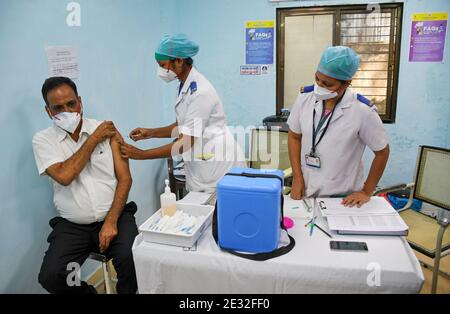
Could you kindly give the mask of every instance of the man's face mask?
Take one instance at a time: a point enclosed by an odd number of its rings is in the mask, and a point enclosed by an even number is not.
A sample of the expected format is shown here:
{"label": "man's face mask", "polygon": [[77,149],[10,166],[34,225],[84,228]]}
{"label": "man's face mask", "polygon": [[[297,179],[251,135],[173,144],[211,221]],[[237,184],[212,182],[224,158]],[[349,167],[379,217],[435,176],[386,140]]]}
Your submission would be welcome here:
{"label": "man's face mask", "polygon": [[169,83],[177,79],[177,75],[172,70],[163,68],[163,67],[160,66],[159,65],[157,74],[159,77],[161,79],[167,83]]}
{"label": "man's face mask", "polygon": [[81,110],[80,113],[76,112],[62,112],[52,117],[55,125],[68,132],[72,135],[78,126],[81,120]]}
{"label": "man's face mask", "polygon": [[334,98],[338,96],[338,93],[335,91],[331,91],[325,88],[320,86],[316,83],[314,85],[314,93],[317,100],[320,101],[326,100]]}

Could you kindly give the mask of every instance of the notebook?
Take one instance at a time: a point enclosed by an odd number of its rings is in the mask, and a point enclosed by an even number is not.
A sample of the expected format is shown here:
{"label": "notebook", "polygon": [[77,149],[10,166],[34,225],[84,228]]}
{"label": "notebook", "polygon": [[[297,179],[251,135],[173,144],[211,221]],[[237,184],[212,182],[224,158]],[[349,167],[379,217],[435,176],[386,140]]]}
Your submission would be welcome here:
{"label": "notebook", "polygon": [[391,205],[384,197],[380,197],[371,197],[370,201],[359,208],[355,207],[346,207],[341,204],[343,199],[341,198],[317,198],[318,207],[323,216],[335,215],[368,214],[389,214],[396,213],[395,209]]}
{"label": "notebook", "polygon": [[376,235],[385,235],[408,236],[408,227],[403,220],[398,214],[380,214],[378,215],[345,215],[327,216],[327,219],[330,230],[334,230],[339,234],[353,234]]}
{"label": "notebook", "polygon": [[372,197],[371,200],[360,208],[349,208],[341,205],[342,199],[338,198],[318,199],[319,207],[322,214],[327,219],[330,230],[334,230],[339,234],[381,235],[405,236],[408,235],[408,227],[400,216],[390,204],[387,200],[382,197]]}

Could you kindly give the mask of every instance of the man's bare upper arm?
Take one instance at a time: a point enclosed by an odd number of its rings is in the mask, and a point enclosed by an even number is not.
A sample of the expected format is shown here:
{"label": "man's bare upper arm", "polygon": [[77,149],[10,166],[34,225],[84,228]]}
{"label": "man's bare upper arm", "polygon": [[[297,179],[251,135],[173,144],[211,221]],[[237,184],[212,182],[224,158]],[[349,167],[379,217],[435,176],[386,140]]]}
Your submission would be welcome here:
{"label": "man's bare upper arm", "polygon": [[123,139],[119,132],[117,131],[116,135],[110,139],[110,143],[113,156],[115,174],[118,181],[131,181],[131,173],[129,167],[129,163],[128,159],[122,158],[120,151],[120,143],[123,142]]}

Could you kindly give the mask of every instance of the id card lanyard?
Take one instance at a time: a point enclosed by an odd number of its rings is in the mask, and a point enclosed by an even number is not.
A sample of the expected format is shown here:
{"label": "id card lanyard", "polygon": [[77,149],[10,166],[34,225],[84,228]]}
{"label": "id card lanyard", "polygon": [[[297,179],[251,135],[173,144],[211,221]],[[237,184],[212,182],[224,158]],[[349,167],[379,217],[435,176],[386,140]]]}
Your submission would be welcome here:
{"label": "id card lanyard", "polygon": [[[340,104],[345,94],[345,92],[338,100],[333,108],[332,112],[325,115],[325,104],[322,100],[323,109],[321,118],[318,124],[317,128],[315,128],[315,118],[316,112],[313,108],[313,114],[312,135],[312,145],[310,154],[305,156],[306,162],[308,166],[320,169],[321,167],[321,161],[316,151],[316,149],[326,133],[330,124],[334,113],[336,108]],[[328,120],[324,130],[321,135],[317,142],[316,141],[317,136],[319,133],[323,125],[328,118]]]}
{"label": "id card lanyard", "polygon": [[[339,103],[337,103],[334,107],[331,113],[325,114],[327,115],[322,115],[321,119],[319,121],[317,128],[315,128],[315,119],[316,113],[315,109],[313,112],[312,139],[312,146],[310,156],[313,157],[317,157],[316,149],[319,143],[320,143],[324,136],[327,131],[331,121],[336,108]],[[324,130],[319,138],[317,142],[316,143],[317,136],[321,129],[326,120],[328,122],[327,123]],[[325,110],[325,108],[322,109]]]}

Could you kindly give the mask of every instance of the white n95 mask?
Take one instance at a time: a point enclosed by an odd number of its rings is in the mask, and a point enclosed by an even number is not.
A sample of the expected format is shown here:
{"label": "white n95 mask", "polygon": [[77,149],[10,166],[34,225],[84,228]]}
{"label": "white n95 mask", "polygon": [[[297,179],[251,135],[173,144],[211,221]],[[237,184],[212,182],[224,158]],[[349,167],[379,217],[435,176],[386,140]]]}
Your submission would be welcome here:
{"label": "white n95 mask", "polygon": [[317,100],[320,101],[326,100],[334,98],[338,96],[338,94],[337,92],[333,92],[325,88],[320,86],[316,83],[314,85],[314,93]]}
{"label": "white n95 mask", "polygon": [[167,83],[174,81],[177,77],[177,75],[171,70],[167,70],[161,67],[158,67],[158,71],[157,74],[161,79]]}
{"label": "white n95 mask", "polygon": [[81,113],[75,112],[61,112],[53,117],[53,118],[55,125],[68,132],[72,134],[75,131],[79,124],[81,119]]}

